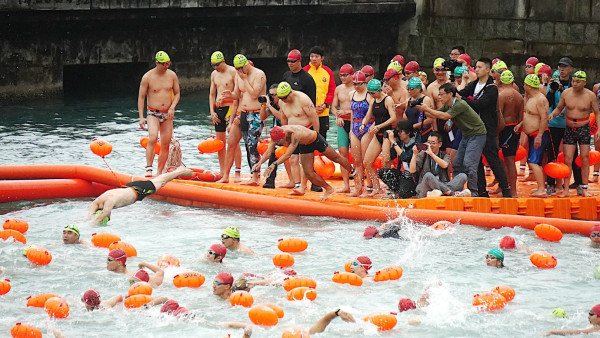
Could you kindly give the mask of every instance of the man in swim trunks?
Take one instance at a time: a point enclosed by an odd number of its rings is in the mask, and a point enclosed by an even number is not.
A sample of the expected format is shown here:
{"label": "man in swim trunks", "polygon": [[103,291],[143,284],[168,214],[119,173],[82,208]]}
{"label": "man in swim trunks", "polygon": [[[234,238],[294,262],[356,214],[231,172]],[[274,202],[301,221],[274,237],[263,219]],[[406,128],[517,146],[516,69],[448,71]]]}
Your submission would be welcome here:
{"label": "man in swim trunks", "polygon": [[[306,177],[314,184],[323,188],[324,192],[321,201],[325,201],[335,190],[320,176],[314,170],[314,151],[318,151],[331,160],[337,163],[350,172],[352,168],[348,160],[339,154],[330,146],[322,135],[308,128],[298,125],[285,125],[282,127],[274,127],[271,131],[271,141],[265,153],[255,168],[257,169],[269,158],[277,143],[282,143],[288,147],[286,153],[282,155],[279,159],[268,167],[265,171],[265,175],[269,175],[272,170],[276,170],[278,165],[287,160],[292,154],[296,148],[300,148],[300,160]],[[301,195],[305,193],[303,191],[296,191],[296,194]],[[285,99],[280,97],[284,101]]]}
{"label": "man in swim trunks", "polygon": [[226,248],[230,250],[235,250],[247,254],[254,256],[259,256],[247,246],[240,242],[240,233],[238,228],[233,226],[228,226],[223,232],[221,236],[221,242]]}
{"label": "man in swim trunks", "polygon": [[99,223],[106,217],[110,217],[112,209],[129,205],[142,200],[147,196],[153,194],[165,185],[165,184],[179,176],[189,176],[193,174],[192,170],[182,166],[178,168],[174,171],[165,173],[147,181],[135,181],[127,183],[125,187],[108,190],[94,200],[90,206],[87,219],[91,219],[99,209],[102,211],[94,217],[94,221]]}
{"label": "man in swim trunks", "polygon": [[[336,117],[338,151],[344,158],[349,158],[349,146],[350,140],[349,135],[352,121],[351,119],[352,115],[351,104],[352,102],[350,93],[354,91],[353,80],[354,68],[349,64],[344,64],[340,69],[339,73],[340,79],[342,83],[336,87],[332,107],[334,113]],[[344,186],[335,192],[350,193],[349,178],[349,172],[342,168],[341,170]]]}
{"label": "man in swim trunks", "polygon": [[222,261],[226,255],[227,251],[226,247],[222,244],[218,243],[220,244],[215,244],[211,245],[206,255],[206,257],[210,262],[221,263],[222,263]]}
{"label": "man in swim trunks", "polygon": [[[433,69],[433,73],[436,79],[436,80],[428,85],[425,95],[431,98],[434,102],[434,109],[440,109],[443,105],[440,100],[440,96],[438,95],[440,86],[446,83],[450,83],[450,81],[446,70],[442,64],[446,60],[442,58],[438,58],[434,60]],[[434,131],[438,131],[443,137],[443,141],[442,150],[446,150],[452,157],[453,150],[451,146],[455,136],[455,129],[453,132],[453,122],[448,120],[436,119],[433,125]]]}
{"label": "man in swim trunks", "polygon": [[[211,122],[214,126],[217,139],[221,140],[224,144],[227,144],[226,135],[226,130],[230,117],[235,115],[237,108],[237,100],[229,99],[223,99],[222,96],[225,91],[230,93],[235,91],[235,83],[236,71],[234,67],[226,64],[223,53],[219,51],[215,51],[211,56],[211,65],[214,70],[211,74],[211,80],[209,96],[209,107],[211,118]],[[218,156],[221,175],[223,175],[227,150],[235,153],[236,170],[235,171],[235,182],[240,181],[241,161],[241,152],[239,143],[234,148],[228,149],[225,147],[218,152]]]}
{"label": "man in swim trunks", "polygon": [[588,334],[600,331],[600,304],[597,304],[591,308],[588,314],[589,323],[593,325],[591,328],[584,329],[566,330],[555,330],[546,332],[543,336],[560,335]]}
{"label": "man in swim trunks", "polygon": [[[389,68],[384,75],[383,82],[382,90],[384,93],[392,98],[394,105],[394,110],[396,114],[396,118],[395,121],[399,121],[405,119],[404,114],[409,96],[408,92],[406,89],[406,85],[403,86],[401,76],[402,69],[401,66],[399,71],[395,68]],[[389,166],[384,163],[384,167],[389,167]]]}
{"label": "man in swim trunks", "polygon": [[[597,119],[600,117],[600,113],[597,100],[593,92],[585,88],[587,77],[585,71],[578,71],[573,75],[572,82],[572,87],[563,92],[559,103],[550,116],[551,119],[559,115],[563,108],[567,107],[566,120],[567,118],[564,140],[564,150],[565,162],[569,168],[569,173],[572,169],[572,162],[577,144],[579,145],[582,168],[582,196],[592,196],[588,193],[589,165],[589,155],[591,139],[590,126],[590,111],[593,111]],[[568,187],[566,187],[560,197],[566,197],[570,196]],[[595,142],[600,138],[600,134],[596,131],[594,135]],[[567,181],[564,185],[568,185]]]}
{"label": "man in swim trunks", "polygon": [[[503,161],[511,191],[512,197],[517,197],[517,170],[515,162],[515,158],[519,143],[519,134],[514,132],[514,128],[523,118],[523,98],[518,91],[514,89],[514,76],[510,70],[505,70],[500,77],[500,81],[498,100],[498,111],[502,115],[505,122],[505,127],[499,132],[499,144],[504,157]],[[501,192],[500,188],[495,192]]]}
{"label": "man in swim trunks", "polygon": [[[163,51],[158,51],[155,56],[155,68],[145,73],[141,80],[139,90],[138,101],[139,123],[141,129],[146,129],[146,122],[147,126],[149,139],[146,149],[146,177],[152,177],[152,167],[155,154],[155,146],[160,133],[161,150],[158,159],[158,174],[162,174],[168,157],[169,147],[173,133],[173,120],[176,107],[180,99],[180,90],[177,75],[169,68],[171,64],[170,57]],[[147,122],[144,118],[144,103],[147,96]]]}
{"label": "man in swim trunks", "polygon": [[80,240],[80,232],[77,226],[73,224],[69,224],[64,228],[62,233],[63,243],[66,244],[79,244],[90,245],[87,242]]}
{"label": "man in swim trunks", "polygon": [[228,300],[231,294],[231,289],[234,279],[231,273],[225,272],[221,272],[215,276],[213,283],[213,294],[219,297],[224,300]]}
{"label": "man in swim trunks", "polygon": [[502,250],[498,248],[492,248],[488,253],[485,260],[487,266],[490,266],[499,268],[503,268],[504,266],[503,262],[504,260],[504,254]]}
{"label": "man in swim trunks", "polygon": [[87,311],[90,311],[102,309],[107,309],[113,307],[117,304],[123,301],[123,295],[116,295],[107,300],[102,302],[98,291],[91,289],[88,290],[86,290],[82,296],[81,300],[84,304]]}
{"label": "man in swim trunks", "polygon": [[538,185],[537,189],[530,193],[530,197],[547,197],[545,189],[544,175],[542,167],[543,156],[549,143],[548,116],[546,112],[548,111],[548,102],[545,96],[539,90],[540,81],[536,75],[530,74],[525,78],[524,87],[528,100],[526,104],[522,122],[516,125],[514,128],[515,133],[520,133],[521,129],[528,135],[529,141],[529,152],[527,161],[536,179]]}
{"label": "man in swim trunks", "polygon": [[[134,274],[130,280],[130,284],[141,281],[149,283],[154,289],[159,286],[163,283],[164,277],[164,270],[157,266],[150,263],[144,262],[138,263],[139,270]],[[148,268],[155,273],[151,276],[149,275],[147,271],[144,270],[144,268]]]}

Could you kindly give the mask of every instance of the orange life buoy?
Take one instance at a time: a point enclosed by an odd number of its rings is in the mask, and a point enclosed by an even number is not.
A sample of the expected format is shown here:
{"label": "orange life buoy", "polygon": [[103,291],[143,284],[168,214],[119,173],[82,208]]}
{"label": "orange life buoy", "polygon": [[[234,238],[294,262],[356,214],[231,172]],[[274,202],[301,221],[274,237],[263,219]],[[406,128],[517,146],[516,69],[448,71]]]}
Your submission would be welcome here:
{"label": "orange life buoy", "polygon": [[381,269],[375,273],[374,281],[378,282],[392,280],[397,280],[401,278],[403,273],[403,271],[402,267],[398,266],[391,266]]}
{"label": "orange life buoy", "polygon": [[308,287],[298,287],[291,290],[287,293],[287,299],[290,301],[297,300],[301,300],[305,298],[310,300],[313,301],[317,298],[317,294],[316,290]]}
{"label": "orange life buoy", "polygon": [[472,304],[477,307],[479,311],[492,311],[497,310],[503,308],[506,304],[506,299],[501,294],[494,292],[482,292],[484,293],[477,294],[473,296]]}
{"label": "orange life buoy", "polygon": [[284,290],[289,291],[297,287],[305,287],[316,288],[317,284],[316,281],[310,278],[306,277],[289,277],[291,278],[286,278],[283,284]]}
{"label": "orange life buoy", "polygon": [[70,309],[65,300],[59,297],[52,297],[47,300],[44,305],[45,310],[51,318],[68,318]]}
{"label": "orange life buoy", "polygon": [[277,325],[278,321],[278,317],[276,312],[271,307],[264,305],[257,305],[252,307],[248,313],[249,318],[255,325],[272,326]]}
{"label": "orange life buoy", "polygon": [[35,264],[40,265],[47,265],[51,262],[52,258],[52,255],[45,249],[41,247],[33,247],[29,249],[28,248],[26,255],[29,260],[30,261]]}
{"label": "orange life buoy", "polygon": [[491,289],[492,292],[498,293],[502,295],[506,300],[508,302],[512,301],[514,299],[515,295],[515,291],[512,287],[505,285],[500,285]]}
{"label": "orange life buoy", "polygon": [[278,147],[275,151],[275,155],[277,159],[281,158],[287,151],[288,147],[284,146],[280,146],[282,147]]}
{"label": "orange life buoy", "polygon": [[187,272],[176,275],[173,279],[173,284],[178,288],[182,287],[186,287],[195,288],[200,287],[205,281],[205,277],[202,273],[196,272],[190,271],[192,272]]}
{"label": "orange life buoy", "polygon": [[344,271],[347,272],[352,272],[351,267],[352,260],[348,260],[345,264],[344,267]]}
{"label": "orange life buoy", "polygon": [[129,257],[137,256],[137,251],[134,246],[126,242],[120,241],[115,241],[109,245],[108,249],[112,251],[113,250],[119,248],[125,251],[125,252],[128,258]]}
{"label": "orange life buoy", "polygon": [[530,260],[533,265],[539,268],[553,268],[557,265],[557,261],[555,257],[547,252],[541,251],[535,251],[537,252],[533,252],[530,256]]}
{"label": "orange life buoy", "polygon": [[301,328],[296,327],[292,327],[287,329],[283,331],[281,338],[306,338],[310,337],[309,333],[305,330]]}
{"label": "orange life buoy", "polygon": [[14,230],[19,232],[23,234],[28,230],[29,226],[27,222],[21,219],[18,219],[14,218],[16,219],[7,219],[3,224],[3,229],[8,230]]}
{"label": "orange life buoy", "polygon": [[3,279],[5,280],[0,280],[0,295],[3,295],[7,293],[11,290],[11,286],[10,281],[9,279]]}
{"label": "orange life buoy", "polygon": [[251,307],[254,301],[253,297],[249,292],[241,290],[232,293],[229,298],[230,304],[233,306],[240,305],[244,307]]}
{"label": "orange life buoy", "polygon": [[104,157],[112,152],[112,145],[108,142],[104,140],[100,139],[94,139],[90,144],[90,148],[93,153],[101,157]]}
{"label": "orange life buoy", "polygon": [[307,249],[308,243],[306,240],[299,238],[287,238],[285,239],[279,239],[278,247],[281,251],[289,253],[292,252],[301,252]]}
{"label": "orange life buoy", "polygon": [[7,230],[0,230],[0,239],[7,240],[11,237],[13,238],[13,242],[20,242],[24,244],[26,244],[27,241],[25,236],[20,232],[15,230],[9,229],[5,229]]}
{"label": "orange life buoy", "polygon": [[[147,137],[143,137],[140,139],[140,143],[143,148],[146,149],[149,141],[149,138]],[[155,154],[158,155],[160,154],[161,147],[160,140],[157,139],[157,141],[155,145]]]}
{"label": "orange life buoy", "polygon": [[554,241],[557,242],[561,240],[563,236],[562,232],[557,228],[551,225],[547,224],[539,224],[535,226],[534,230],[537,236],[542,239],[550,241]]}
{"label": "orange life buoy", "polygon": [[260,155],[263,155],[266,151],[270,142],[270,140],[268,139],[262,139],[264,140],[260,140],[257,145],[257,149]]}
{"label": "orange life buoy", "polygon": [[60,297],[59,295],[50,293],[45,293],[43,294],[36,295],[34,296],[30,296],[26,298],[27,300],[26,306],[29,307],[37,307],[42,308],[47,300],[54,297]]}
{"label": "orange life buoy", "polygon": [[214,153],[220,151],[224,146],[224,142],[214,137],[208,137],[203,141],[199,143],[198,147],[197,147],[200,153],[201,154],[210,153]]}
{"label": "orange life buoy", "polygon": [[379,331],[387,331],[393,329],[397,323],[397,319],[395,315],[391,313],[376,312],[368,315],[362,319],[367,322],[369,322],[377,326]]}
{"label": "orange life buoy", "polygon": [[269,307],[275,311],[279,319],[283,318],[284,316],[284,310],[279,306],[275,304],[271,303],[263,303],[262,305],[268,306]]}
{"label": "orange life buoy", "polygon": [[120,237],[114,234],[110,233],[93,233],[92,235],[91,242],[92,242],[94,246],[99,247],[109,248],[110,245],[114,242],[122,241]]}
{"label": "orange life buoy", "polygon": [[18,322],[11,329],[11,336],[14,338],[42,338],[42,332],[36,327],[31,325],[25,324]]}
{"label": "orange life buoy", "polygon": [[345,272],[335,272],[332,278],[332,281],[336,283],[343,284],[349,284],[355,286],[360,286],[364,283],[361,277],[353,273]]}
{"label": "orange life buoy", "polygon": [[160,268],[164,269],[168,267],[169,266],[175,266],[179,267],[180,266],[180,262],[178,258],[177,257],[173,255],[167,254],[168,255],[164,255],[158,260],[157,264]]}
{"label": "orange life buoy", "polygon": [[316,156],[314,159],[314,169],[316,173],[320,176],[324,178],[327,178],[333,175],[335,171],[335,167],[333,162],[331,160],[326,157],[322,156]]}
{"label": "orange life buoy", "polygon": [[563,178],[565,178],[570,175],[570,171],[567,165],[563,163],[555,162],[550,162],[552,163],[547,163],[544,167],[544,171],[546,175],[556,179]]}
{"label": "orange life buoy", "polygon": [[274,265],[283,268],[292,266],[294,263],[294,257],[291,255],[287,253],[284,253],[280,254],[276,254],[272,259]]}
{"label": "orange life buoy", "polygon": [[128,291],[128,295],[131,296],[141,294],[152,296],[153,290],[152,286],[146,282],[139,281],[131,285]]}
{"label": "orange life buoy", "polygon": [[138,308],[152,301],[154,299],[150,296],[145,294],[135,294],[137,295],[130,296],[126,296],[124,302],[124,306],[127,308]]}

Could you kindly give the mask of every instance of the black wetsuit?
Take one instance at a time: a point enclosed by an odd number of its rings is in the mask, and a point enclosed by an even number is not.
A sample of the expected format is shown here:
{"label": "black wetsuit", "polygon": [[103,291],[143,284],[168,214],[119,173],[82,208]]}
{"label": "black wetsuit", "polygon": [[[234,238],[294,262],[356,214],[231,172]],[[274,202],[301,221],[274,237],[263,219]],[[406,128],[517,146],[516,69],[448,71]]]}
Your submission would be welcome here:
{"label": "black wetsuit", "polygon": [[316,84],[313,77],[309,73],[302,68],[299,72],[295,73],[291,71],[285,72],[283,76],[282,81],[288,82],[293,90],[296,90],[304,93],[310,98],[314,105],[316,105]]}

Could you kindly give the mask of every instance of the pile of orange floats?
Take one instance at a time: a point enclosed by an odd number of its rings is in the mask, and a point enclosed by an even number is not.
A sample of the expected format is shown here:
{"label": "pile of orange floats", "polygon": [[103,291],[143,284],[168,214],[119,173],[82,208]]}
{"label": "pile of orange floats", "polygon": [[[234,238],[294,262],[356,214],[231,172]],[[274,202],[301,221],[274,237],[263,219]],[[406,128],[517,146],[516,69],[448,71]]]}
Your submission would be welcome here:
{"label": "pile of orange floats", "polygon": [[272,259],[274,265],[281,268],[291,267],[295,262],[294,257],[291,255],[287,253],[284,253],[280,254],[276,254]]}
{"label": "pile of orange floats", "polygon": [[11,329],[11,336],[14,338],[42,338],[42,333],[37,327],[26,324],[21,323],[19,322],[14,325]]}
{"label": "pile of orange floats", "polygon": [[[149,138],[147,137],[142,137],[140,140],[140,145],[145,149],[146,149],[149,141]],[[160,142],[158,139],[155,145],[155,154],[158,155],[160,154],[161,146]]]}
{"label": "pile of orange floats", "polygon": [[537,252],[533,252],[530,256],[530,260],[533,265],[539,268],[548,269],[556,267],[557,263],[557,259],[552,255],[547,252],[541,251],[535,251]]}
{"label": "pile of orange floats", "polygon": [[311,301],[315,300],[317,296],[317,293],[315,289],[308,287],[296,287],[288,292],[287,295],[287,299],[290,301],[308,299]]}
{"label": "pile of orange floats", "polygon": [[34,296],[30,296],[26,298],[27,301],[26,306],[29,307],[36,307],[43,308],[47,300],[54,297],[60,297],[59,295],[50,293],[43,293],[45,294],[41,294]]}
{"label": "pile of orange floats", "polygon": [[130,296],[126,296],[124,302],[124,306],[127,308],[138,308],[152,301],[154,299],[150,296],[145,294],[138,294]]}
{"label": "pile of orange floats", "polygon": [[213,136],[207,138],[203,141],[199,143],[198,147],[197,147],[200,154],[210,153],[214,153],[219,151],[223,149],[224,145],[224,142],[219,139],[218,139]]}
{"label": "pile of orange floats", "polygon": [[129,259],[129,257],[137,256],[137,251],[134,246],[126,242],[120,241],[115,241],[109,245],[108,249],[112,251],[113,250],[119,248],[125,251],[126,255]]}
{"label": "pile of orange floats", "polygon": [[306,277],[289,277],[291,278],[286,278],[283,284],[285,291],[289,291],[295,288],[299,287],[303,287],[316,288],[317,284],[316,281],[310,278]]}
{"label": "pile of orange floats", "polygon": [[30,248],[26,251],[26,255],[30,262],[31,262],[37,265],[47,265],[51,262],[52,258],[52,255],[45,249],[41,247],[35,247],[35,246]]}
{"label": "pile of orange floats", "polygon": [[5,241],[12,237],[14,243],[15,242],[20,242],[24,244],[26,244],[27,241],[25,236],[20,232],[15,230],[10,229],[0,230],[0,239],[5,240]]}
{"label": "pile of orange floats", "polygon": [[472,302],[473,306],[476,306],[479,311],[493,311],[498,310],[504,308],[507,302],[506,298],[502,295],[498,293],[494,292],[485,292],[474,295]]}
{"label": "pile of orange floats", "polygon": [[141,281],[137,282],[130,286],[129,290],[128,291],[128,295],[131,296],[141,294],[151,296],[153,292],[153,289],[151,285],[145,282]]}
{"label": "pile of orange floats", "polygon": [[68,305],[65,300],[59,297],[52,297],[47,300],[44,304],[44,308],[45,310],[51,318],[67,318],[69,315],[70,309]]}
{"label": "pile of orange floats", "polygon": [[376,326],[379,331],[386,331],[391,330],[395,327],[397,323],[397,319],[394,313],[389,313],[377,312],[368,315],[363,318],[364,321],[369,322]]}
{"label": "pile of orange floats", "polygon": [[500,285],[491,289],[491,292],[493,292],[497,293],[501,295],[505,298],[507,302],[509,302],[513,300],[515,296],[515,291],[512,287],[505,285]]}
{"label": "pile of orange floats", "polygon": [[7,219],[3,224],[3,229],[6,230],[14,230],[19,232],[23,234],[28,231],[29,227],[28,222],[25,221],[20,219]]}
{"label": "pile of orange floats", "polygon": [[551,225],[547,224],[539,224],[535,226],[534,231],[536,235],[540,238],[544,240],[557,242],[561,240],[563,236],[562,232],[557,228]]}
{"label": "pile of orange floats", "polygon": [[113,242],[117,242],[122,241],[120,237],[114,234],[110,233],[93,233],[91,238],[91,242],[92,242],[94,246],[99,247],[109,248],[109,247]]}
{"label": "pile of orange floats", "polygon": [[249,318],[255,325],[270,326],[274,326],[278,324],[279,318],[276,311],[268,305],[263,304],[259,304],[251,308],[248,314]]}
{"label": "pile of orange floats", "polygon": [[308,245],[308,243],[306,240],[298,238],[288,238],[284,239],[279,239],[278,242],[278,249],[283,252],[290,253],[301,252],[307,249]]}
{"label": "pile of orange floats", "polygon": [[9,279],[3,279],[5,280],[0,280],[0,295],[3,295],[7,293],[11,290],[11,286],[10,281]]}
{"label": "pile of orange floats", "polygon": [[233,306],[240,305],[247,308],[251,307],[254,301],[254,299],[252,295],[248,292],[246,291],[240,290],[232,293],[229,298],[230,304]]}
{"label": "pile of orange floats", "polygon": [[184,287],[197,288],[201,286],[205,281],[205,276],[199,272],[195,272],[187,272],[179,274],[173,277],[173,285],[179,288]]}
{"label": "pile of orange floats", "polygon": [[339,272],[335,271],[333,276],[332,279],[333,282],[341,284],[349,284],[355,286],[362,286],[363,282],[362,278],[359,276],[353,273],[349,272]]}
{"label": "pile of orange floats", "polygon": [[169,266],[174,266],[179,267],[180,265],[180,261],[176,256],[167,254],[168,255],[163,255],[157,262],[157,267],[158,265],[161,269],[165,269]]}
{"label": "pile of orange floats", "polygon": [[390,266],[381,269],[377,271],[374,277],[374,281],[379,282],[385,281],[396,280],[400,279],[402,277],[403,271],[402,267],[398,266]]}

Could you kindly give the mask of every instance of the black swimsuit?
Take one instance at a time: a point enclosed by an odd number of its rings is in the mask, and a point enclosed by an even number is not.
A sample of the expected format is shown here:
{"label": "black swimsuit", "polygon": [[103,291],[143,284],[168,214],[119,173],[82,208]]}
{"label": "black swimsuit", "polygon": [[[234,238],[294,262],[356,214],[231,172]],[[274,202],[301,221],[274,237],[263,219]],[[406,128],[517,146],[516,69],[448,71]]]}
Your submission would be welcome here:
{"label": "black swimsuit", "polygon": [[141,201],[146,197],[156,192],[156,188],[152,182],[150,181],[134,181],[126,184],[126,186],[131,188],[136,192],[137,196],[137,201]]}
{"label": "black swimsuit", "polygon": [[[375,126],[383,123],[390,119],[390,115],[388,110],[385,105],[385,101],[389,96],[386,95],[381,102],[373,101],[372,112],[374,116]],[[377,132],[376,137],[380,144],[383,144],[383,136],[386,131],[392,129],[391,125],[382,128]]]}

